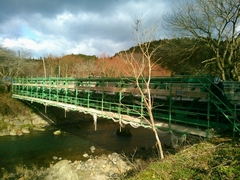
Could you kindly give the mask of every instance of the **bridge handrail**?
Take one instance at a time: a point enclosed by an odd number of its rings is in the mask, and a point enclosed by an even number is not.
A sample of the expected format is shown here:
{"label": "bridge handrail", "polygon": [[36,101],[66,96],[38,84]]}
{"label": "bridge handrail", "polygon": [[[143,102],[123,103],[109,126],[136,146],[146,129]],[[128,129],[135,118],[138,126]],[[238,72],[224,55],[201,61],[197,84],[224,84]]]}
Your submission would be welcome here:
{"label": "bridge handrail", "polygon": [[[127,114],[138,117],[139,116],[149,117],[146,112],[145,114],[144,108],[141,104],[141,97],[134,78],[125,77],[117,78],[74,78],[70,77],[62,78],[55,77],[43,78],[30,78],[17,78],[13,80],[12,87],[13,95],[19,95],[19,96],[32,99],[37,98],[43,101],[47,100],[51,101],[71,104],[77,106],[83,106],[87,108],[95,108],[107,111]],[[163,107],[162,109],[160,104],[155,105],[160,107],[153,110],[156,118],[160,118],[168,120],[169,124],[173,121],[197,126],[210,128],[215,123],[209,120],[205,121],[200,120],[200,118],[205,116],[205,119],[215,116],[215,114],[208,113],[206,107],[199,110],[193,106],[197,102],[209,102],[209,98],[212,94],[210,90],[210,86],[212,82],[212,76],[190,76],[174,75],[169,77],[152,77],[150,84],[150,89],[152,97],[160,102],[163,97],[169,104],[169,107]],[[238,95],[239,92],[240,82],[235,82],[232,84],[229,82],[224,82],[225,87],[225,92],[230,94],[235,93]],[[181,110],[181,106],[174,107],[174,103],[182,100],[190,103]],[[145,85],[140,78],[139,82],[143,91],[147,91]],[[235,101],[240,101],[240,97],[233,94],[236,98]],[[133,101],[138,100],[138,105]],[[188,120],[190,116],[192,119]],[[122,106],[124,103],[125,107]]]}

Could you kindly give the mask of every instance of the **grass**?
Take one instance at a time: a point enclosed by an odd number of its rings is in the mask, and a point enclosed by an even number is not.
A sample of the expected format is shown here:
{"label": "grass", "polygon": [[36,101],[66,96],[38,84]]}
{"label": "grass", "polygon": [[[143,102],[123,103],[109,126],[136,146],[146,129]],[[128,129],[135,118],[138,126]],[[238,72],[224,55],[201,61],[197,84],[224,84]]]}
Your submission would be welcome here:
{"label": "grass", "polygon": [[27,117],[30,116],[32,110],[28,108],[28,107],[18,100],[14,99],[11,97],[11,93],[0,93],[0,97],[1,101],[0,106],[0,130],[7,128],[7,127],[9,124],[5,122],[4,123],[4,119],[11,119],[18,116],[20,117],[23,116]]}
{"label": "grass", "polygon": [[164,160],[151,160],[146,163],[140,168],[135,173],[132,177],[125,177],[125,179],[132,180],[150,180],[159,179],[157,180],[186,179],[213,180],[226,179],[240,179],[240,148],[239,139],[217,138],[219,139],[213,139],[209,141],[203,141],[197,144],[185,146],[174,155],[166,155]]}
{"label": "grass", "polygon": [[10,173],[6,170],[3,168],[1,169],[2,173],[2,175],[1,180],[9,180],[14,179],[23,180],[40,179],[44,179],[44,177],[46,174],[46,168],[44,168],[38,169],[36,165],[32,165],[31,167],[26,167],[25,165],[21,164],[17,165],[16,165],[15,169],[15,173]]}
{"label": "grass", "polygon": [[4,119],[0,119],[0,130],[7,128],[8,124],[4,122]]}
{"label": "grass", "polygon": [[11,97],[13,95],[10,93],[0,93],[0,97],[1,101],[0,106],[0,115],[3,116],[15,116],[20,115],[24,116],[29,115],[32,111],[32,109],[30,109],[22,102],[18,100]]}

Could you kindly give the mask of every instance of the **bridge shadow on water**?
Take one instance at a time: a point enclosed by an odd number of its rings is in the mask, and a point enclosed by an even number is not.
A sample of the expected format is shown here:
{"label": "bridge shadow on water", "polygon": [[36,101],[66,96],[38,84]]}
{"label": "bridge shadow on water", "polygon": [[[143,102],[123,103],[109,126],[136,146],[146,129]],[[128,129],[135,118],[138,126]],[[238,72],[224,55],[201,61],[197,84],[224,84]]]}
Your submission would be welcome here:
{"label": "bridge shadow on water", "polygon": [[[95,132],[95,127],[93,121],[89,120],[90,121],[81,121],[73,123],[56,125],[57,127],[67,134],[71,134],[81,138],[87,139],[90,143],[92,147],[92,145],[96,147],[96,149],[100,148],[101,149],[105,149],[105,151],[116,152],[130,152],[136,148],[151,148],[155,143],[155,138],[153,132],[149,129],[145,129],[141,127],[137,128],[131,128],[130,133],[131,131],[132,137],[126,137],[117,135],[117,129],[119,128],[119,124],[115,123],[110,120],[103,119],[99,119],[97,123],[97,129]],[[170,137],[167,133],[163,138],[164,143],[171,143]]]}
{"label": "bridge shadow on water", "polygon": [[[55,127],[63,131],[63,135],[67,135],[70,134],[83,139],[87,140],[90,144],[89,146],[98,146],[99,148],[98,152],[101,154],[101,152],[119,152],[117,153],[126,152],[133,152],[134,149],[148,149],[155,145],[156,141],[153,133],[151,129],[147,129],[142,127],[134,128],[129,125],[127,125],[130,130],[132,137],[125,137],[117,135],[117,131],[120,127],[119,123],[117,123],[112,120],[97,117],[97,125],[95,131],[95,127],[92,115],[86,114],[80,112],[72,111],[64,112],[64,110],[60,108],[51,106],[47,107],[47,113],[44,113],[44,106],[36,103],[34,103],[34,106],[37,106],[43,116],[48,122],[50,118],[52,122],[55,122]],[[159,134],[163,144],[171,145],[171,138],[170,133]]]}

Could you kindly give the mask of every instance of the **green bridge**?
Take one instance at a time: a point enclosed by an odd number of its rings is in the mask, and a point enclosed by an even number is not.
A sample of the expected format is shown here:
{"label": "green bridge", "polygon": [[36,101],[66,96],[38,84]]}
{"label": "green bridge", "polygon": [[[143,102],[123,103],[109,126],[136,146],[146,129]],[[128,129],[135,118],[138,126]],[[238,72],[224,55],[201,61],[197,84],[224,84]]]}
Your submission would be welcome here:
{"label": "green bridge", "polygon": [[[225,132],[230,132],[234,135],[240,132],[240,124],[238,118],[240,111],[240,82],[235,82],[231,81],[223,83],[225,88],[225,94],[232,105],[231,108],[225,104],[211,91],[210,87],[214,78],[206,75],[196,76],[181,76],[175,75],[170,77],[152,77],[150,82],[151,88],[151,95],[154,101],[154,106],[153,113],[156,127],[162,130],[172,131],[208,137]],[[65,113],[68,111],[77,111],[92,115],[95,125],[97,122],[97,117],[101,117],[110,119],[121,124],[129,124],[134,127],[141,127],[150,128],[150,124],[146,121],[149,117],[143,104],[143,100],[136,85],[136,80],[132,78],[72,78],[68,77],[64,78],[52,77],[47,78],[17,78],[12,81],[12,97],[19,99],[42,104],[46,106],[55,106],[65,109]],[[143,80],[139,80],[142,90],[146,88]]]}

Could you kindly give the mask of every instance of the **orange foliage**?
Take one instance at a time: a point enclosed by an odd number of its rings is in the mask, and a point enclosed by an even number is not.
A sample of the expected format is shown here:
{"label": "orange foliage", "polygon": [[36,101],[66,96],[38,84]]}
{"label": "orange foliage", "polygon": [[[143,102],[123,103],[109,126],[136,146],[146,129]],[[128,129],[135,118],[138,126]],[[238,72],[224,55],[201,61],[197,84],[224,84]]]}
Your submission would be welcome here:
{"label": "orange foliage", "polygon": [[[115,56],[111,58],[99,58],[96,63],[97,68],[98,67],[102,67],[102,72],[103,72],[105,76],[110,77],[130,76],[133,76],[133,73],[128,64],[122,60],[119,56]],[[152,70],[152,76],[168,76],[170,75],[170,71],[163,68],[159,65],[156,65]],[[148,74],[148,69],[145,69],[145,74]],[[114,73],[111,72],[114,71]],[[111,74],[111,76],[108,75]]]}
{"label": "orange foliage", "polygon": [[[46,67],[47,77],[52,76],[54,77],[59,75],[62,77],[87,77],[90,75],[96,77],[102,76],[107,77],[133,76],[133,73],[129,65],[118,56],[111,57],[104,55],[95,60],[92,60],[91,63],[86,63],[82,57],[75,55],[71,54],[73,55],[67,55],[60,57],[50,55],[49,57],[44,58],[45,63]],[[157,65],[153,68],[152,72],[152,76],[168,76],[170,75],[170,71],[166,70],[159,65]],[[39,62],[38,75],[42,76],[43,74],[43,67],[42,62]],[[147,74],[149,69],[145,69],[145,74]],[[96,66],[93,68],[89,66],[91,66]],[[93,63],[95,64],[90,64]]]}

